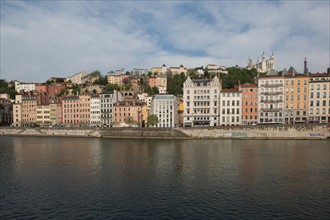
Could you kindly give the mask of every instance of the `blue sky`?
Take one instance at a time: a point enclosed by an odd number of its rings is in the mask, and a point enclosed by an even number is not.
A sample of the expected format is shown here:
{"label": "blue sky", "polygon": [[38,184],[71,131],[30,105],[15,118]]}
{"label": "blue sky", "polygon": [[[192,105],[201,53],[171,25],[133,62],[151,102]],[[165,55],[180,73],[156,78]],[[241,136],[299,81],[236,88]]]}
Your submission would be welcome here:
{"label": "blue sky", "polygon": [[52,76],[70,76],[81,71],[92,71],[98,69],[104,74],[109,71],[118,69],[147,68],[164,64],[168,66],[177,66],[181,64],[188,68],[213,64],[228,66],[246,66],[249,55],[256,61],[264,49],[267,57],[274,51],[276,59],[276,71],[292,66],[302,73],[304,57],[307,54],[309,71],[314,72],[325,72],[330,65],[330,32],[329,1],[11,1],[1,0],[1,23],[0,30],[1,56],[0,77],[9,80],[19,80],[25,82],[43,82]]}

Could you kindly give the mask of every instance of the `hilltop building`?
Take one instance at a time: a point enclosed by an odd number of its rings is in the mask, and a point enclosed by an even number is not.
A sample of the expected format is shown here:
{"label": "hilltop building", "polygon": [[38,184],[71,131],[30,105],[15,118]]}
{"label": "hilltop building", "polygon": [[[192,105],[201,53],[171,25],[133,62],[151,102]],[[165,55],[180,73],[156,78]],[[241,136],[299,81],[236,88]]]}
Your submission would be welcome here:
{"label": "hilltop building", "polygon": [[265,73],[273,69],[275,69],[275,57],[273,53],[272,54],[267,60],[264,52],[264,50],[261,56],[261,60],[259,62],[259,56],[257,59],[256,63],[254,64],[252,59],[250,56],[248,60],[248,64],[247,68],[250,69],[254,68],[258,70],[257,71],[261,73]]}

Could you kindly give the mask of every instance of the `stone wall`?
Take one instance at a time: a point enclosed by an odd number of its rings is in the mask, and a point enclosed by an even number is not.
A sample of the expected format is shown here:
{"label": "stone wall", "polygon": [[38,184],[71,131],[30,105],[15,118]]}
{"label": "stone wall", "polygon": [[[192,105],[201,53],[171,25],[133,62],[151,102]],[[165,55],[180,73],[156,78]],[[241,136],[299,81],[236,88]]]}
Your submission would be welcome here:
{"label": "stone wall", "polygon": [[250,126],[199,128],[128,128],[106,128],[102,129],[96,128],[12,128],[4,127],[0,128],[0,135],[25,136],[59,136],[82,137],[122,138],[138,138],[173,139],[208,138],[219,138],[242,139],[330,139],[330,124],[317,124],[311,125],[309,124],[305,125],[294,125]]}
{"label": "stone wall", "polygon": [[226,127],[218,128],[187,128],[181,129],[184,133],[193,138],[221,138],[244,139],[330,139],[330,124],[318,125],[307,125],[277,125],[265,126],[267,125],[249,126]]}

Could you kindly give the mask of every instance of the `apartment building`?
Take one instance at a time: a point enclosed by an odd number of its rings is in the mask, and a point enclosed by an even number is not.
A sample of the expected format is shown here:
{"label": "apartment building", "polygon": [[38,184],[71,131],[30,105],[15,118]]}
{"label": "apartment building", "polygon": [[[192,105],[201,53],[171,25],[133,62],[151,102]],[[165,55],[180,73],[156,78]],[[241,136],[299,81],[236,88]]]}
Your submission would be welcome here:
{"label": "apartment building", "polygon": [[100,96],[100,115],[101,125],[104,127],[112,127],[112,119],[113,103],[115,102],[114,97],[114,92],[109,92],[105,93],[101,93]]}
{"label": "apartment building", "polygon": [[244,84],[240,86],[240,88],[242,99],[242,107],[241,111],[242,117],[242,125],[248,125],[257,124],[258,122],[258,85],[254,84]]}
{"label": "apartment building", "polygon": [[270,70],[265,76],[258,77],[258,104],[259,102],[258,109],[258,123],[262,124],[265,123],[283,123],[283,108],[284,86],[284,78],[282,75],[278,75],[274,70]]}
{"label": "apartment building", "polygon": [[131,126],[141,126],[142,120],[142,103],[138,100],[132,99],[130,100],[118,101],[113,104],[113,122],[114,126],[118,127]]}
{"label": "apartment building", "polygon": [[151,69],[151,73],[155,76],[166,76],[167,70],[167,68],[165,64],[164,63],[162,67],[152,67]]}
{"label": "apartment building", "polygon": [[91,95],[90,100],[90,125],[93,127],[100,127],[101,125],[101,105],[100,96],[98,95]]}
{"label": "apartment building", "polygon": [[158,119],[158,123],[157,123],[156,127],[177,127],[178,125],[178,102],[177,98],[173,95],[155,95],[152,100],[151,102],[151,106],[150,110],[149,115],[157,115]]}
{"label": "apartment building", "polygon": [[122,85],[124,85],[124,80],[127,79],[128,81],[129,76],[124,74],[109,74],[107,77],[108,83],[111,84],[117,84],[121,86]]}
{"label": "apartment building", "polygon": [[37,105],[37,118],[36,123],[37,123],[42,126],[49,125],[51,125],[50,116],[50,105]]}
{"label": "apartment building", "polygon": [[284,123],[288,124],[299,123],[307,123],[308,118],[309,92],[309,76],[302,74],[298,74],[293,71],[293,74],[289,74],[284,76],[284,101],[283,99],[284,105]]}
{"label": "apartment building", "polygon": [[79,96],[79,121],[80,125],[84,126],[88,126],[90,123],[90,95],[88,94],[82,94],[80,95]]}
{"label": "apartment building", "polygon": [[18,81],[15,81],[15,89],[17,93],[22,92],[27,92],[34,91],[35,89],[35,84],[33,83],[22,83]]}
{"label": "apartment building", "polygon": [[185,127],[211,126],[219,126],[220,122],[219,106],[221,86],[220,81],[216,75],[212,80],[204,79],[198,79],[192,80],[189,76],[186,80],[183,85],[184,114],[183,125]]}
{"label": "apartment building", "polygon": [[187,72],[187,68],[186,68],[182,65],[178,66],[180,67],[170,67],[170,71],[172,74],[173,75],[184,73],[186,76]]}
{"label": "apartment building", "polygon": [[13,103],[8,99],[4,98],[0,98],[0,126],[3,125],[11,125],[13,122]]}
{"label": "apartment building", "polygon": [[241,125],[242,119],[241,108],[242,110],[242,100],[241,91],[238,89],[222,89],[220,98],[220,125],[224,126],[228,126]]}
{"label": "apartment building", "polygon": [[330,121],[330,74],[326,73],[321,73],[316,74],[310,74],[309,89],[309,122],[314,123],[329,123]]}
{"label": "apartment building", "polygon": [[148,81],[148,84],[151,88],[154,87],[160,88],[161,87],[166,90],[167,88],[167,78],[165,77],[150,77]]}
{"label": "apartment building", "polygon": [[83,71],[84,72],[81,72],[77,73],[72,76],[67,78],[66,81],[70,81],[74,84],[82,84],[86,82],[85,80],[87,75],[88,75],[88,73]]}
{"label": "apartment building", "polygon": [[50,123],[53,125],[60,125],[62,123],[62,119],[61,115],[62,113],[61,104],[59,103],[54,102],[49,104],[50,114]]}
{"label": "apartment building", "polygon": [[62,104],[62,123],[65,125],[79,125],[79,96],[65,96],[67,97],[63,97]]}

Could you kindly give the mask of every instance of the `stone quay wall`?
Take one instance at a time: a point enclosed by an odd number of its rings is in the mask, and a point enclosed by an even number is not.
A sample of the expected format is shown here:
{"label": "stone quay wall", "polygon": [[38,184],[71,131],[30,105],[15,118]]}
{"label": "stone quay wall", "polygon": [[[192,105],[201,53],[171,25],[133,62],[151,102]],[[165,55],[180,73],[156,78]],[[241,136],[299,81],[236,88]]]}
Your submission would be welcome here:
{"label": "stone quay wall", "polygon": [[22,128],[18,128],[0,127],[0,136],[38,136],[81,137],[119,138],[130,138],[175,139],[326,139],[330,140],[330,123],[326,124],[310,124],[288,125],[267,125],[245,126],[218,127],[188,128]]}

